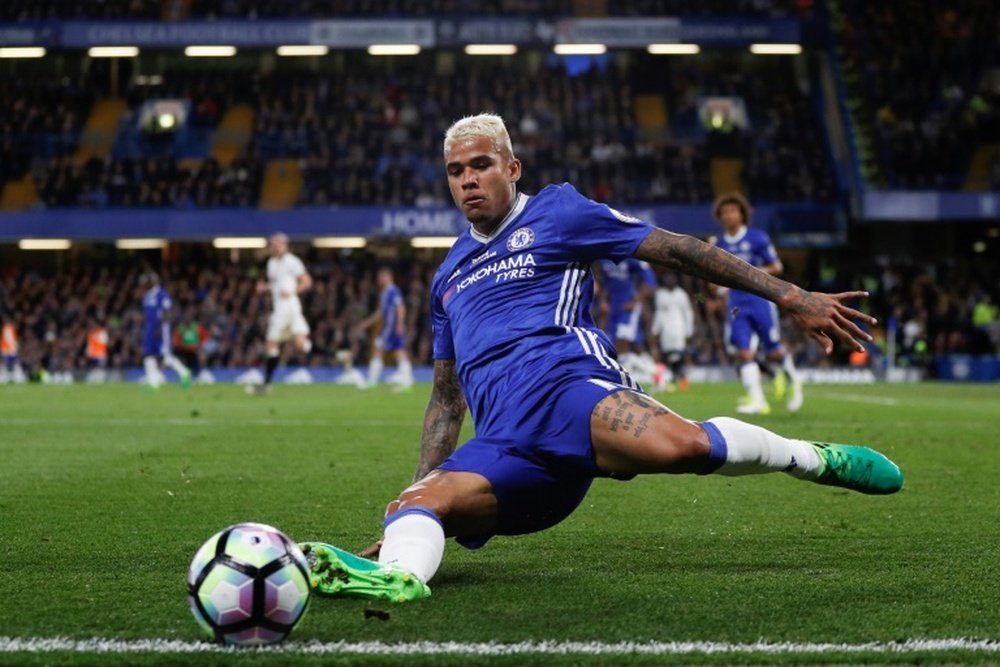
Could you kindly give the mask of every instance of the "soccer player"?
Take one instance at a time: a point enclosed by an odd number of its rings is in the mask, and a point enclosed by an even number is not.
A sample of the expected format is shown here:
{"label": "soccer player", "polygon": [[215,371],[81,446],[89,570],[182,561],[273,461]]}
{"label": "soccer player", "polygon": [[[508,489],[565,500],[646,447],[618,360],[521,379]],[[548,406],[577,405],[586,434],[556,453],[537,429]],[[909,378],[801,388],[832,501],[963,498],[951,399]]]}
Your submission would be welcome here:
{"label": "soccer player", "polygon": [[[784,393],[786,375],[791,385],[787,408],[794,412],[801,408],[803,401],[802,383],[791,355],[787,353],[781,342],[779,317],[775,303],[744,289],[728,290],[729,342],[737,352],[740,378],[749,399],[737,407],[737,411],[744,414],[769,414],[770,407],[763,393],[760,368],[755,360],[755,339],[762,344],[768,361],[781,367],[775,374],[776,395],[780,398]],[[715,245],[771,275],[778,276],[783,272],[783,266],[767,234],[762,230],[750,227],[751,209],[747,200],[739,193],[721,196],[713,205],[713,214],[725,233],[715,240]]]}
{"label": "soccer player", "polygon": [[149,272],[140,277],[140,283],[149,288],[143,293],[142,302],[144,314],[143,337],[143,360],[145,372],[145,383],[150,389],[157,390],[166,380],[159,366],[159,361],[175,370],[179,377],[181,386],[185,388],[190,385],[191,373],[171,352],[171,327],[167,316],[172,308],[172,300],[161,284],[157,273]]}
{"label": "soccer player", "polygon": [[[492,536],[530,533],[558,524],[578,506],[596,477],[628,480],[639,474],[713,474],[733,476],[780,472],[801,480],[873,494],[892,494],[902,488],[902,473],[888,458],[869,448],[788,438],[726,416],[699,422],[684,419],[641,392],[617,360],[610,340],[595,324],[590,314],[593,286],[589,267],[600,257],[619,261],[631,256],[774,300],[829,354],[838,339],[858,348],[870,338],[854,320],[872,324],[874,319],[844,304],[865,292],[830,294],[807,292],[698,239],[664,231],[581,196],[570,184],[548,186],[532,197],[516,190],[522,170],[501,117],[486,114],[460,119],[448,129],[444,141],[445,170],[454,201],[471,224],[453,246],[432,281],[431,304],[434,327],[434,379],[423,428],[419,461],[413,483],[388,505],[381,540],[363,553],[378,556],[378,563],[317,541],[302,544],[311,562],[312,583],[320,593],[405,600],[424,597],[442,559],[446,536],[471,549],[483,546]],[[477,429],[475,437],[455,449],[467,406]]]}
{"label": "soccer player", "polygon": [[668,382],[666,373],[663,374],[662,386],[656,388],[673,391],[678,384],[683,392],[689,387],[684,365],[684,357],[688,341],[693,334],[694,324],[694,314],[690,299],[686,291],[679,285],[676,273],[671,270],[664,274],[662,283],[654,292],[654,304],[655,308],[651,330],[659,339],[659,345],[663,361],[669,368],[670,374]]}
{"label": "soccer player", "polygon": [[270,393],[273,376],[279,361],[281,343],[292,340],[295,347],[306,355],[313,349],[309,338],[310,328],[303,314],[299,295],[311,289],[313,282],[302,261],[288,250],[288,237],[282,233],[276,233],[269,238],[270,257],[266,263],[265,279],[259,280],[256,288],[258,293],[271,292],[272,312],[269,318],[266,336],[266,359],[264,384],[258,385],[249,385],[245,388],[249,394],[264,395]]}
{"label": "soccer player", "polygon": [[653,293],[656,283],[655,275],[647,262],[630,257],[620,262],[602,259],[596,263],[595,278],[602,291],[608,305],[608,314],[605,330],[613,340],[619,361],[626,370],[640,382],[651,382],[655,372],[655,362],[642,352],[645,339],[643,319],[643,307]]}
{"label": "soccer player", "polygon": [[412,367],[406,349],[406,306],[401,290],[395,283],[392,268],[382,267],[377,270],[377,282],[380,289],[379,310],[357,323],[355,327],[362,330],[369,328],[377,321],[381,321],[380,331],[374,342],[368,373],[368,387],[374,387],[379,383],[384,364],[383,355],[387,352],[395,352],[397,371],[387,380],[401,389],[409,389],[413,383]]}

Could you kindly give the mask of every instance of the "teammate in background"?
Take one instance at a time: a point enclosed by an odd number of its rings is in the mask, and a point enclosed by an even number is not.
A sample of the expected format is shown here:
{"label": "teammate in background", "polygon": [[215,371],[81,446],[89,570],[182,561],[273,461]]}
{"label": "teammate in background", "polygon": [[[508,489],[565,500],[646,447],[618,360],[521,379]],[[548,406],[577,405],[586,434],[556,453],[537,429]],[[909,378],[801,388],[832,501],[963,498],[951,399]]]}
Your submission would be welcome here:
{"label": "teammate in background", "polygon": [[308,356],[313,347],[309,338],[310,328],[303,314],[299,295],[311,289],[313,282],[302,261],[288,250],[288,237],[281,232],[270,236],[269,246],[271,255],[267,262],[265,274],[266,280],[257,281],[257,293],[271,292],[272,312],[269,318],[266,336],[266,356],[265,377],[263,385],[247,385],[247,393],[259,395],[270,393],[273,376],[279,361],[281,343],[292,340],[296,348]]}
{"label": "teammate in background", "polygon": [[[728,291],[729,341],[737,351],[740,378],[749,399],[737,407],[737,411],[744,414],[769,414],[771,409],[763,393],[760,369],[755,360],[754,337],[762,344],[768,361],[781,367],[775,373],[775,392],[778,399],[782,398],[786,388],[785,376],[791,386],[787,407],[794,412],[801,408],[803,401],[802,383],[791,355],[787,353],[781,342],[779,315],[775,304],[755,294],[739,289],[732,289]],[[751,207],[742,195],[735,193],[721,196],[713,205],[713,214],[725,233],[715,240],[715,245],[773,276],[783,273],[783,266],[768,236],[764,231],[750,227]]]}
{"label": "teammate in background", "polygon": [[387,267],[380,267],[377,272],[377,282],[380,289],[379,309],[354,326],[361,330],[368,329],[380,320],[381,324],[379,333],[374,342],[368,373],[368,387],[374,387],[379,383],[384,364],[383,355],[387,352],[395,352],[397,370],[388,378],[388,382],[402,389],[409,389],[413,383],[412,367],[406,349],[406,308],[401,289],[395,284],[392,270]]}
{"label": "teammate in background", "polygon": [[4,317],[0,326],[0,356],[4,365],[0,369],[0,383],[13,382],[20,371],[18,363],[19,345],[16,327],[12,319]]}
{"label": "teammate in background", "polygon": [[[854,321],[874,324],[874,319],[843,304],[866,293],[812,293],[756,269],[736,257],[692,237],[664,231],[581,196],[571,185],[548,186],[532,197],[516,191],[521,170],[502,119],[489,113],[453,123],[444,137],[444,162],[453,200],[472,225],[453,245],[432,281],[431,304],[434,326],[434,380],[423,428],[420,457],[413,484],[387,506],[382,540],[364,553],[378,556],[377,563],[317,541],[301,545],[311,562],[311,583],[319,593],[403,600],[425,597],[450,535],[467,548],[482,547],[492,536],[529,533],[558,524],[578,506],[597,476],[623,480],[650,473],[744,475],[781,472],[802,480],[873,494],[896,493],[903,485],[902,473],[887,457],[867,448],[785,438],[760,427],[722,416],[698,423],[681,417],[642,393],[616,359],[610,340],[597,328],[589,311],[594,290],[589,266],[602,257],[618,262],[632,256],[776,301],[829,354],[836,338],[858,349],[871,338]],[[467,406],[475,423],[475,437],[455,450]],[[664,507],[665,517],[677,509]]]}
{"label": "teammate in background", "polygon": [[667,365],[670,373],[669,380],[666,372],[662,374],[658,390],[674,391],[678,385],[682,391],[686,391],[689,383],[685,372],[684,359],[688,342],[694,332],[694,314],[690,299],[686,291],[679,285],[676,273],[668,270],[663,275],[661,284],[654,293],[654,312],[652,326],[653,334],[657,335],[663,363]]}
{"label": "teammate in background", "polygon": [[643,317],[643,307],[653,293],[656,284],[655,275],[647,262],[631,257],[619,262],[603,259],[595,263],[595,278],[608,306],[608,314],[605,330],[612,339],[621,365],[640,383],[652,383],[656,371],[655,361],[643,352],[645,337]]}
{"label": "teammate in background", "polygon": [[159,366],[160,360],[178,374],[181,386],[186,388],[190,385],[191,373],[171,352],[171,328],[167,313],[173,308],[170,296],[160,283],[157,273],[150,272],[141,276],[140,283],[148,288],[144,293],[142,299],[144,314],[143,339],[143,360],[145,372],[145,383],[151,389],[158,389],[166,380]]}
{"label": "teammate in background", "polygon": [[92,318],[86,336],[85,354],[89,368],[86,380],[91,383],[103,383],[106,379],[108,356],[109,335],[107,330],[99,318]]}

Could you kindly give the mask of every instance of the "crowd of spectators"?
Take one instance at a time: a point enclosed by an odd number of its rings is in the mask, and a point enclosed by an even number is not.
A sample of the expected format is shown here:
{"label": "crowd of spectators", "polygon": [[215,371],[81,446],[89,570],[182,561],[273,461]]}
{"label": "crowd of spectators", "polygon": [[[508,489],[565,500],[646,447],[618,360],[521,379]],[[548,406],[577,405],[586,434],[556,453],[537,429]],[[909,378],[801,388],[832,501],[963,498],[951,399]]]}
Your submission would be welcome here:
{"label": "crowd of spectators", "polygon": [[[456,117],[481,110],[495,110],[507,118],[517,154],[530,166],[521,187],[530,193],[549,183],[568,181],[596,200],[624,202],[710,202],[710,159],[722,155],[744,159],[748,191],[756,200],[832,200],[835,195],[831,165],[821,134],[818,115],[810,110],[807,91],[788,85],[793,66],[788,60],[763,60],[740,54],[714,54],[694,59],[663,59],[643,53],[620,53],[592,59],[568,60],[540,51],[497,60],[431,52],[393,62],[374,60],[361,53],[345,53],[320,69],[290,68],[263,72],[250,68],[219,71],[167,70],[155,86],[135,75],[124,93],[128,106],[112,156],[80,162],[69,149],[78,138],[83,117],[80,87],[64,82],[18,124],[4,124],[10,173],[31,167],[42,204],[49,207],[165,206],[169,207],[256,206],[266,161],[277,158],[299,158],[305,180],[298,205],[365,204],[431,205],[445,203],[440,164],[440,143],[444,130]],[[191,145],[142,132],[136,116],[146,100],[171,97],[190,100],[189,133],[211,133],[230,106],[247,102],[254,110],[252,138],[236,162],[224,165],[176,154]],[[746,103],[750,123],[720,140],[720,132],[705,133],[698,117],[698,99],[713,95],[738,96]],[[640,94],[661,96],[669,119],[665,128],[640,125],[633,99]],[[28,99],[41,84],[24,79],[6,83],[14,100]],[[35,150],[42,141],[56,142],[63,150]]]}
{"label": "crowd of spectators", "polygon": [[80,132],[95,98],[89,77],[78,80],[54,75],[40,78],[28,75],[0,77],[0,142],[0,183],[23,177],[34,161],[69,155],[76,147]]}
{"label": "crowd of spectators", "polygon": [[862,259],[841,253],[821,263],[816,271],[815,288],[833,292],[854,289],[867,290],[871,297],[861,306],[876,316],[880,324],[874,333],[885,353],[888,338],[894,339],[895,363],[902,366],[931,367],[935,356],[947,354],[1000,354],[1000,269],[983,254],[962,259],[954,257],[920,261],[886,255]]}
{"label": "crowd of spectators", "polygon": [[[850,289],[866,289],[872,297],[859,306],[875,315],[881,324],[873,331],[877,345],[865,362],[876,364],[894,346],[894,364],[932,369],[934,356],[949,353],[1000,354],[1000,276],[996,266],[984,261],[907,261],[883,257],[858,263],[846,257],[827,256],[799,279],[806,287],[834,292]],[[84,352],[87,331],[99,322],[109,330],[109,368],[124,368],[141,366],[142,288],[138,277],[147,269],[137,263],[110,264],[89,260],[57,272],[23,270],[8,264],[0,278],[0,318],[14,323],[21,338],[20,362],[29,370],[80,371],[87,367]],[[204,251],[162,267],[163,283],[176,305],[170,317],[175,327],[195,324],[205,330],[205,339],[198,353],[199,365],[209,368],[245,368],[262,364],[269,298],[254,291],[260,264],[246,261],[237,264]],[[374,257],[363,254],[305,254],[315,285],[303,298],[304,312],[312,327],[316,349],[306,358],[286,348],[283,362],[301,365],[335,365],[337,350],[350,350],[358,363],[365,364],[371,349],[372,333],[354,327],[378,307]],[[726,298],[695,277],[681,276],[681,285],[691,296],[695,311],[695,334],[688,348],[689,362],[699,367],[728,364],[725,336]],[[416,364],[431,364],[431,339],[428,292],[436,261],[408,261],[395,264],[396,281],[406,296],[408,351]],[[813,367],[850,362],[847,349],[830,358],[787,321],[783,337],[800,365]]]}
{"label": "crowd of spectators", "polygon": [[[1000,66],[1000,9],[996,3],[973,0],[930,0],[918,5],[908,0],[892,0],[874,3],[863,0],[842,0],[844,26],[840,36],[851,75],[858,77],[864,123],[873,125],[879,162],[888,187],[911,189],[960,189],[965,181],[973,151],[980,143],[1000,141]],[[993,174],[994,185],[1000,188],[1000,170]]]}
{"label": "crowd of spectators", "polygon": [[[100,323],[108,330],[108,368],[117,369],[142,365],[142,313],[140,277],[148,268],[137,264],[104,265],[90,260],[55,273],[7,267],[0,279],[0,317],[15,324],[20,336],[20,362],[29,370],[45,369],[49,372],[79,371],[87,367],[85,348],[88,329]],[[201,325],[207,334],[199,353],[200,366],[220,368],[259,366],[262,362],[269,303],[267,294],[257,294],[255,287],[261,266],[255,263],[233,263],[219,259],[188,259],[162,268],[161,279],[175,305],[169,317],[175,328],[192,322]],[[378,307],[378,292],[371,258],[359,261],[339,256],[310,262],[315,287],[303,297],[303,311],[311,325],[316,351],[308,358],[297,356],[289,347],[285,361],[311,365],[333,364],[335,351],[349,348],[359,360],[367,355],[371,342],[369,334],[353,327]],[[398,268],[397,281],[407,298],[409,347],[416,358],[427,360],[430,346],[426,292],[434,267],[415,262]]]}
{"label": "crowd of spectators", "polygon": [[752,16],[800,16],[809,12],[813,5],[813,0],[703,0],[695,4],[685,0],[637,0],[630,2],[597,3],[592,7],[570,0],[439,0],[433,3],[422,0],[236,0],[192,0],[190,4],[171,0],[90,0],[84,3],[73,0],[5,0],[0,6],[0,20],[87,19],[169,19],[190,18],[201,19],[224,18],[229,19],[343,17],[392,17],[483,16],[487,17],[532,16],[560,17],[573,16],[579,6],[589,15],[602,10],[613,16],[682,15],[712,16],[727,15]]}

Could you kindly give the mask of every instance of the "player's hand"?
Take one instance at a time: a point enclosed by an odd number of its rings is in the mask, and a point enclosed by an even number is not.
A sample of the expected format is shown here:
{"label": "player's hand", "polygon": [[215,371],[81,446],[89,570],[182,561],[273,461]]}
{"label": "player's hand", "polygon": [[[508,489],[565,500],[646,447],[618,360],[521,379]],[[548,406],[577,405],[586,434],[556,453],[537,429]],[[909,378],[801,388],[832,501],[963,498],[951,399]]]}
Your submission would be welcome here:
{"label": "player's hand", "polygon": [[373,560],[378,558],[384,539],[380,538],[369,546],[358,553],[359,556]]}
{"label": "player's hand", "polygon": [[868,291],[855,291],[830,294],[798,290],[791,293],[785,303],[780,304],[806,333],[821,346],[826,354],[830,354],[834,348],[834,340],[838,339],[861,352],[865,349],[865,343],[873,340],[872,336],[861,329],[856,322],[861,321],[872,327],[878,321],[871,316],[849,307],[844,302],[853,299],[868,298]]}
{"label": "player's hand", "polygon": [[292,296],[293,292],[286,290],[281,290],[280,295],[283,298],[287,298]]}

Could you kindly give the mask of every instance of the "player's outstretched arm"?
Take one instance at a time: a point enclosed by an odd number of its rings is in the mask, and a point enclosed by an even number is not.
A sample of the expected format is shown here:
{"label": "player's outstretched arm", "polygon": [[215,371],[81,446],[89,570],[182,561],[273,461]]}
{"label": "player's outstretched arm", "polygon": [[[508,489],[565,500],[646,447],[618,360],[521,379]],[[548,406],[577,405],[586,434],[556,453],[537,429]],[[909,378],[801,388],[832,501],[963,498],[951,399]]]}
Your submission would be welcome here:
{"label": "player's outstretched arm", "polygon": [[838,338],[855,348],[863,349],[863,342],[873,339],[854,322],[859,320],[872,326],[877,321],[872,317],[845,305],[844,301],[867,296],[866,292],[856,291],[833,294],[810,292],[756,268],[736,256],[690,236],[675,234],[655,228],[634,253],[637,258],[679,270],[717,284],[753,293],[771,301],[790,314],[799,326],[829,354],[833,349],[833,339]]}
{"label": "player's outstretched arm", "polygon": [[421,441],[420,461],[413,481],[420,480],[433,470],[455,450],[466,411],[466,404],[457,375],[454,360],[436,360],[434,364],[433,388],[425,415]]}

